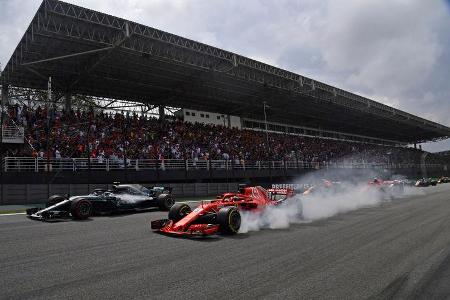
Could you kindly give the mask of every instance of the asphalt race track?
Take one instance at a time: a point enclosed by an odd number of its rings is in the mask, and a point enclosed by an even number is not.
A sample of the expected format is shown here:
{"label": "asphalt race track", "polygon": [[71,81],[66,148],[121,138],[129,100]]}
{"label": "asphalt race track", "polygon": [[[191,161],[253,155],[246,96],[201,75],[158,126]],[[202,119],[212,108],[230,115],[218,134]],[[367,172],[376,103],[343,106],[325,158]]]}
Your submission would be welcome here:
{"label": "asphalt race track", "polygon": [[377,207],[363,209],[307,224],[295,224],[284,230],[264,230],[235,236],[204,239],[188,239],[172,238],[153,233],[149,229],[149,220],[165,217],[166,213],[154,212],[108,217],[97,217],[81,222],[70,221],[54,223],[44,223],[30,220],[22,215],[0,217],[0,299],[27,299],[98,298],[119,299],[139,298],[182,299],[259,298],[298,299],[302,298],[373,299],[399,298],[438,299],[450,298],[450,183],[436,187],[423,188],[425,195],[396,200]]}

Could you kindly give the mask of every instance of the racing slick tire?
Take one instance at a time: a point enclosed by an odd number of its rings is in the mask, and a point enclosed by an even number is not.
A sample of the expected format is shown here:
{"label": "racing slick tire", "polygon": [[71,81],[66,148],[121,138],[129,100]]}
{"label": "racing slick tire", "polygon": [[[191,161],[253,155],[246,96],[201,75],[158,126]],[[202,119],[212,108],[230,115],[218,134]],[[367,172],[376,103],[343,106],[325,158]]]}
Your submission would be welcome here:
{"label": "racing slick tire", "polygon": [[46,207],[49,207],[54,205],[62,201],[66,200],[67,199],[63,196],[59,195],[53,195],[49,197],[47,203],[46,202]]}
{"label": "racing slick tire", "polygon": [[158,202],[158,206],[160,210],[167,211],[173,206],[175,202],[172,197],[168,194],[162,194],[160,195],[159,195],[157,200]]}
{"label": "racing slick tire", "polygon": [[174,222],[177,222],[183,218],[190,213],[191,213],[192,210],[191,210],[190,206],[184,203],[175,203],[170,209],[169,211],[168,218]]}
{"label": "racing slick tire", "polygon": [[236,207],[232,206],[227,207],[221,208],[217,214],[217,221],[219,225],[219,229],[222,233],[229,234],[234,234],[238,233],[241,223],[241,216],[239,211]]}
{"label": "racing slick tire", "polygon": [[91,202],[89,200],[81,198],[82,199],[76,199],[72,201],[71,206],[71,211],[70,211],[73,218],[79,220],[84,220],[88,218],[92,215],[93,211],[93,207]]}

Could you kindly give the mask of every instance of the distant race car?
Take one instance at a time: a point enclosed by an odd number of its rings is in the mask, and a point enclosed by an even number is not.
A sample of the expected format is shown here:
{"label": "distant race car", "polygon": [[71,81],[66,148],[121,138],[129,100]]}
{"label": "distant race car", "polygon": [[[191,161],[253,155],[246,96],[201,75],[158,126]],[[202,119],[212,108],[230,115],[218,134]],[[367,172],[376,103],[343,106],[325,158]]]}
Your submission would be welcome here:
{"label": "distant race car", "polygon": [[403,183],[404,186],[414,186],[416,182],[415,180],[407,179],[399,179],[398,181],[402,183]]}
{"label": "distant race car", "polygon": [[436,186],[438,182],[436,179],[428,178],[423,178],[418,180],[417,180],[415,184],[416,187],[423,187]]}
{"label": "distant race car", "polygon": [[319,191],[322,193],[336,193],[343,192],[344,188],[341,182],[336,181],[332,181],[325,179],[320,180],[322,181],[315,183],[317,184],[305,185],[304,191],[303,189],[302,194],[304,197],[313,193],[317,193]]}
{"label": "distant race car", "polygon": [[295,196],[295,193],[293,189],[289,188],[269,188],[271,189],[267,189],[268,198],[273,201],[284,201],[289,198],[291,198]]}
{"label": "distant race car", "polygon": [[112,190],[98,189],[94,190],[91,194],[75,196],[68,198],[58,195],[54,195],[49,198],[45,208],[33,208],[27,209],[26,213],[31,219],[42,220],[46,221],[50,220],[66,218],[81,219],[86,219],[93,215],[111,214],[119,212],[124,212],[145,210],[156,207],[162,210],[169,210],[175,202],[171,194],[171,188],[161,187],[154,187],[150,189],[138,184],[114,184]]}
{"label": "distant race car", "polygon": [[192,211],[189,205],[181,203],[177,203],[169,210],[168,219],[155,220],[151,222],[151,228],[156,231],[162,233],[177,236],[202,236],[220,233],[227,234],[235,234],[239,231],[241,223],[241,212],[262,213],[267,207],[280,205],[293,197],[294,193],[289,189],[271,189],[267,190],[259,186],[251,187],[245,187],[241,186],[238,193],[224,193],[211,202],[203,203]]}
{"label": "distant race car", "polygon": [[439,177],[438,184],[446,183],[449,183],[450,182],[450,178],[448,177],[441,177],[440,179]]}
{"label": "distant race car", "polygon": [[403,195],[404,191],[404,184],[402,181],[398,180],[383,180],[376,178],[368,182],[368,188],[375,188],[379,191],[384,195],[386,195],[390,197],[397,197]]}

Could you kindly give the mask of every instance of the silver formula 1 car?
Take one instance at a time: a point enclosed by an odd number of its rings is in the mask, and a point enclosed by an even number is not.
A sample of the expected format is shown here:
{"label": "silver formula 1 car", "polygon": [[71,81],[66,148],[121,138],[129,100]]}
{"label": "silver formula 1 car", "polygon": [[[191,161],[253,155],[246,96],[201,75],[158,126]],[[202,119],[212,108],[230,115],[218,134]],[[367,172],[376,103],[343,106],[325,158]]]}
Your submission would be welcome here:
{"label": "silver formula 1 car", "polygon": [[94,190],[91,194],[68,197],[57,195],[50,196],[44,208],[31,208],[26,210],[27,216],[33,219],[46,221],[50,220],[71,218],[81,220],[86,219],[93,215],[100,215],[111,214],[121,212],[128,212],[146,210],[152,208],[158,208],[161,210],[169,210],[175,202],[171,193],[171,188],[163,187],[154,187],[149,189],[139,184],[114,184],[112,190],[98,189]]}

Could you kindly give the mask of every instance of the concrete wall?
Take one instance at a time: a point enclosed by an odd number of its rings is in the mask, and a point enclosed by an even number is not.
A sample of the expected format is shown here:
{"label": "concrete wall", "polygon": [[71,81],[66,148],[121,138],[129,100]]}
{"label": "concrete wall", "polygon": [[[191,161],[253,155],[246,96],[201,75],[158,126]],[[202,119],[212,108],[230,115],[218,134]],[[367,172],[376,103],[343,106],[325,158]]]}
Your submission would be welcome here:
{"label": "concrete wall", "polygon": [[[268,186],[273,183],[284,183],[302,181],[306,180],[304,176],[313,172],[317,178],[326,178],[340,181],[344,178],[359,178],[363,181],[375,176],[382,178],[389,178],[393,175],[401,175],[411,178],[417,178],[422,176],[421,169],[406,169],[387,170],[379,169],[374,170],[368,169],[329,169],[313,170],[309,169],[243,170],[192,170],[186,171],[182,170],[152,171],[136,171],[86,172],[36,173],[32,172],[14,173],[0,173],[0,205],[36,203],[45,202],[50,195],[57,194],[67,194],[71,195],[86,194],[96,188],[104,188],[109,186],[105,182],[111,183],[117,181],[125,183],[129,182],[150,185],[171,186],[175,196],[180,197],[216,195],[222,192],[237,190],[238,182],[259,185]],[[438,168],[427,170],[427,176],[431,177],[450,176],[450,170]]]}
{"label": "concrete wall", "polygon": [[[97,188],[110,188],[112,185],[104,184],[52,184],[48,185],[44,184],[4,184],[0,186],[0,205],[30,204],[45,203],[49,196],[56,194],[69,195],[78,195],[87,194]],[[157,185],[172,187],[174,197],[210,196],[214,196],[221,193],[229,191],[237,191],[238,187],[238,183],[170,183],[165,184],[158,183]],[[150,183],[145,186],[152,186]]]}
{"label": "concrete wall", "polygon": [[[87,171],[82,171],[74,172],[70,171],[54,172],[0,172],[0,184],[75,184],[100,184],[116,182],[145,184],[150,182],[161,184],[170,182],[175,183],[214,182],[237,182],[248,181],[255,182],[268,180],[271,181],[275,180],[278,182],[292,178],[299,178],[308,173],[317,171],[313,169],[251,169],[217,170],[195,169],[191,168],[187,170],[137,170]],[[363,169],[331,168],[320,169],[321,171],[341,174],[345,177],[347,173],[354,174],[363,174],[373,172],[380,173],[383,178],[389,174],[396,174],[415,178],[423,176],[421,168],[395,169]],[[450,168],[441,167],[425,170],[428,177],[450,176]]]}

